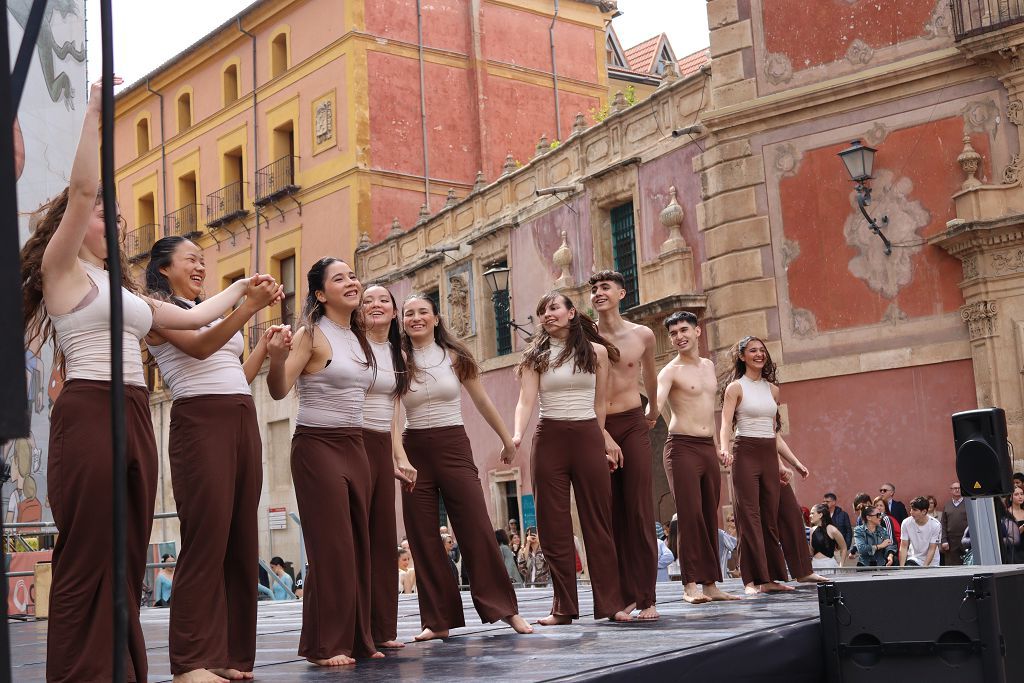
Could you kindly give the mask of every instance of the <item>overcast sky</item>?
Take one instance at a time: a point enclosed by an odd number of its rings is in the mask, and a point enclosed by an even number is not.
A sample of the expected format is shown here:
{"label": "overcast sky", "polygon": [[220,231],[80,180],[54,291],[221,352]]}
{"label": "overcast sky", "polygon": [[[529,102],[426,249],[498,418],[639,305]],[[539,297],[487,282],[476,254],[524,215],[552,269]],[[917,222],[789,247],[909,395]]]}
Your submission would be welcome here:
{"label": "overcast sky", "polygon": [[[154,3],[147,0],[113,0],[113,20],[115,32],[115,69],[128,85],[148,73],[251,4],[252,0],[176,0],[171,4]],[[678,58],[708,46],[708,36],[705,3],[692,0],[619,0],[618,5],[623,14],[614,20],[614,27],[625,49],[663,31],[666,32]],[[95,0],[86,0],[88,28],[90,81],[99,76],[101,66],[99,3]]]}

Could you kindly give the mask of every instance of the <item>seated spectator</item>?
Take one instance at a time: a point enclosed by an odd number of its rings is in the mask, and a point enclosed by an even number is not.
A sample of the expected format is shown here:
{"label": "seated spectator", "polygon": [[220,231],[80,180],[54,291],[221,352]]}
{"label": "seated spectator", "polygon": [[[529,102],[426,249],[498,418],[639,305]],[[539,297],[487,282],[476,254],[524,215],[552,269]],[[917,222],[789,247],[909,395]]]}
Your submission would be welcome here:
{"label": "seated spectator", "polygon": [[941,537],[941,527],[938,521],[928,514],[929,502],[925,497],[917,497],[911,503],[910,515],[901,523],[901,538],[899,554],[899,566],[918,566],[922,567],[939,566],[939,554],[938,550]]}
{"label": "seated spectator", "polygon": [[669,581],[668,570],[668,566],[675,561],[675,556],[668,547],[665,541],[666,536],[663,525],[659,522],[655,522],[655,533],[657,541],[658,553],[658,566],[657,581]]}
{"label": "seated spectator", "polygon": [[523,578],[519,571],[518,565],[516,559],[509,546],[509,541],[507,532],[502,529],[497,529],[495,533],[496,538],[508,576],[515,587],[523,587]]}
{"label": "seated spectator", "polygon": [[858,566],[891,566],[895,560],[896,550],[890,537],[880,522],[883,513],[873,506],[863,507],[861,522],[854,530],[854,540],[858,561]]}
{"label": "seated spectator", "polygon": [[[872,506],[872,499],[870,495],[864,492],[860,492],[854,497],[852,507],[855,518],[858,524],[862,523],[863,515],[865,509]],[[859,558],[858,554],[855,539],[849,545],[848,559],[855,560]]]}
{"label": "seated spectator", "polygon": [[540,544],[539,538],[535,527],[528,527],[526,533],[526,540],[518,559],[519,569],[525,580],[526,585],[530,587],[542,587],[547,585],[550,579],[550,572]]}
{"label": "seated spectator", "polygon": [[290,563],[286,563],[280,556],[274,556],[269,563],[273,574],[277,577],[277,581],[272,580],[272,592],[274,600],[289,600],[293,597],[288,593],[293,590],[294,581],[291,575],[287,570]]}
{"label": "seated spectator", "polygon": [[304,592],[304,574],[299,574],[295,580],[294,587],[294,592],[296,599],[302,599]]}
{"label": "seated spectator", "polygon": [[901,523],[898,518],[889,513],[889,509],[886,500],[880,496],[872,500],[875,509],[882,513],[880,519],[880,523],[885,529],[889,536],[893,541],[894,550],[899,548],[901,540]]}
{"label": "seated spectator", "polygon": [[[169,567],[163,567],[158,571],[154,593],[154,607],[169,607],[171,598],[172,586],[174,571],[174,566]],[[161,563],[175,562],[175,557],[170,554],[164,554],[161,559]]]}
{"label": "seated spectator", "polygon": [[415,571],[412,566],[411,559],[411,553],[406,549],[399,547],[397,553],[399,581],[399,594],[411,594],[416,592],[416,586]]}
{"label": "seated spectator", "polygon": [[811,534],[810,539],[810,545],[813,553],[812,560],[812,569],[834,569],[842,566],[847,554],[847,546],[844,537],[838,527],[833,524],[828,504],[820,503],[812,507],[810,511]]}
{"label": "seated spectator", "polygon": [[828,507],[830,516],[832,523],[842,534],[847,548],[852,544],[853,532],[853,528],[849,514],[837,505],[837,495],[833,492],[826,492],[823,497],[823,501]]}

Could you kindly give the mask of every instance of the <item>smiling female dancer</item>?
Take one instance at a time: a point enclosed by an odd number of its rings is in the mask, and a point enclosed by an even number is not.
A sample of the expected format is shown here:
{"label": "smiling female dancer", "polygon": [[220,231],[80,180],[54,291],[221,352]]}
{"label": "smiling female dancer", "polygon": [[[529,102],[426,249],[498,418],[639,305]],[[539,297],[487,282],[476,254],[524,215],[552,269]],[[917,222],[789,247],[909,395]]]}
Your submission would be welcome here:
{"label": "smiling female dancer", "polygon": [[[99,197],[99,129],[101,84],[93,84],[68,188],[41,210],[41,220],[21,251],[24,321],[29,345],[38,339],[55,343],[57,363],[67,380],[51,412],[48,467],[49,501],[59,534],[53,556],[47,643],[47,681],[110,681],[113,675],[112,541],[112,445],[110,403],[110,300],[104,209]],[[166,302],[138,296],[121,252],[127,479],[126,520],[126,567],[128,626],[127,675],[130,681],[146,681],[148,668],[144,639],[139,620],[139,607],[156,492],[157,455],[139,341],[152,329],[198,329],[224,314],[244,293],[253,294],[265,276],[237,282],[224,291],[188,311]]]}
{"label": "smiling female dancer", "polygon": [[309,565],[304,584],[303,621],[298,653],[320,667],[355,664],[355,658],[384,656],[374,645],[370,630],[370,545],[367,513],[370,493],[370,470],[363,444],[362,419],[366,394],[376,375],[375,359],[361,323],[362,286],[350,265],[336,258],[326,257],[316,262],[308,271],[303,323],[293,337],[286,331],[269,339],[270,366],[267,379],[270,395],[279,401],[297,384],[300,404],[291,449],[291,470],[301,517]]}
{"label": "smiling female dancer", "polygon": [[[254,402],[249,387],[266,358],[266,337],[261,339],[243,365],[239,359],[245,344],[240,330],[258,310],[279,300],[280,287],[265,282],[224,320],[197,331],[152,331],[145,337],[173,399],[169,435],[169,455],[173,490],[180,524],[182,547],[176,564],[169,630],[169,658],[176,683],[251,679],[256,649],[256,595],[251,588],[258,582],[258,507],[262,484],[262,447]],[[200,302],[206,275],[202,251],[192,242],[178,235],[159,239],[152,247],[146,273],[146,288],[151,295],[167,299],[187,310]]]}
{"label": "smiling female dancer", "polygon": [[459,590],[450,573],[447,556],[438,533],[438,492],[443,499],[468,567],[472,597],[481,620],[486,623],[502,620],[519,633],[532,633],[532,629],[518,613],[516,597],[508,576],[489,520],[478,473],[462,420],[461,391],[464,387],[481,415],[502,441],[501,461],[509,464],[516,452],[510,434],[479,380],[479,367],[467,348],[448,334],[431,298],[414,293],[403,304],[403,345],[410,373],[410,385],[402,399],[408,418],[400,447],[418,472],[416,484],[412,491],[403,491],[403,515],[417,569],[417,589],[423,630],[415,639],[420,640],[448,637],[449,629],[466,625]]}
{"label": "smiling female dancer", "polygon": [[416,480],[416,471],[401,451],[397,460],[392,439],[397,436],[398,398],[408,386],[408,374],[401,346],[401,334],[397,319],[397,305],[392,294],[383,286],[376,285],[365,288],[362,301],[362,314],[377,370],[375,378],[367,393],[363,413],[363,440],[369,464],[371,485],[369,502],[370,540],[371,635],[378,648],[400,648],[405,647],[397,638],[398,596],[395,590],[395,550],[397,544],[395,509],[395,478],[399,479],[410,491]]}
{"label": "smiling female dancer", "polygon": [[566,296],[554,292],[541,298],[535,311],[542,324],[517,367],[522,387],[516,409],[514,443],[519,447],[539,393],[540,417],[533,441],[532,476],[537,505],[537,519],[555,591],[550,615],[540,620],[541,625],[569,624],[579,616],[575,568],[575,554],[570,505],[570,484],[575,495],[586,546],[593,590],[595,620],[606,617],[616,621],[631,621],[619,583],[619,569],[612,533],[611,485],[609,471],[621,466],[621,452],[617,448],[606,455],[604,428],[609,359],[618,357],[618,350],[599,335],[594,321],[578,311]]}

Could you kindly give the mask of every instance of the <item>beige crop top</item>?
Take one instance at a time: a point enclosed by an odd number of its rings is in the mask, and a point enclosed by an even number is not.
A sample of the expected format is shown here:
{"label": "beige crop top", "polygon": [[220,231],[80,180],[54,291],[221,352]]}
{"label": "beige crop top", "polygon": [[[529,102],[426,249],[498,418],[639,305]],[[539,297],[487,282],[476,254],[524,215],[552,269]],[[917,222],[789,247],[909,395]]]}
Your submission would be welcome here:
{"label": "beige crop top", "polygon": [[763,438],[775,438],[775,419],[778,409],[777,404],[772,394],[770,384],[765,380],[752,381],[744,375],[738,380],[742,389],[742,397],[736,409],[736,436]]}
{"label": "beige crop top", "polygon": [[[572,356],[558,367],[550,366],[540,377],[539,401],[540,405],[539,417],[545,419],[582,421],[596,418],[595,408],[596,374],[575,371]],[[562,353],[565,346],[552,340],[548,356],[553,360]]]}
{"label": "beige crop top", "polygon": [[418,429],[463,425],[461,406],[461,383],[455,374],[451,360],[446,351],[432,341],[427,347],[412,350],[419,373],[411,379],[409,391],[403,395],[402,400],[406,413],[406,428]]}
{"label": "beige crop top", "polygon": [[367,393],[364,405],[363,418],[363,425],[364,429],[380,432],[390,432],[394,411],[394,392],[397,384],[390,342],[378,343],[371,341],[370,345],[376,360],[377,368],[376,378]]}
{"label": "beige crop top", "polygon": [[366,394],[373,380],[373,371],[365,366],[365,356],[354,333],[349,328],[340,326],[325,316],[316,323],[331,348],[331,357],[327,366],[314,374],[301,374],[297,381],[299,400],[297,424],[302,426],[328,428],[349,427],[363,427],[363,411]]}

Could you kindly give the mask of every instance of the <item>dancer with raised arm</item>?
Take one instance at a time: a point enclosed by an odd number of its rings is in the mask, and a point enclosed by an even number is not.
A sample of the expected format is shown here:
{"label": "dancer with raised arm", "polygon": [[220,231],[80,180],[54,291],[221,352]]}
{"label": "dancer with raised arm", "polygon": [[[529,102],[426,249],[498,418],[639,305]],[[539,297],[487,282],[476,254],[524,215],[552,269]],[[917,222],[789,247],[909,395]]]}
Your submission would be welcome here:
{"label": "dancer with raised arm", "polygon": [[[262,337],[243,365],[239,359],[243,351],[242,327],[258,310],[279,300],[280,287],[265,281],[225,319],[196,331],[151,331],[145,339],[172,397],[169,436],[169,458],[172,484],[181,533],[181,548],[176,566],[168,639],[171,672],[177,683],[251,679],[255,657],[257,597],[251,589],[258,580],[258,507],[262,486],[262,448],[258,422],[250,388],[266,357],[266,337]],[[145,274],[147,293],[188,309],[200,303],[207,270],[199,247],[182,236],[167,236],[153,244]]]}
{"label": "dancer with raised arm", "polygon": [[[52,342],[56,350],[55,360],[66,381],[51,414],[47,475],[50,486],[49,501],[59,534],[53,554],[46,664],[48,682],[109,681],[113,675],[113,545],[111,512],[113,443],[110,428],[111,357],[111,311],[104,210],[99,189],[99,126],[102,86],[93,84],[68,188],[40,210],[40,221],[20,252],[26,344]],[[139,341],[152,329],[197,329],[219,318],[245,293],[253,294],[265,275],[243,280],[189,310],[139,295],[121,252],[127,485],[126,508],[126,566],[128,627],[127,676],[129,681],[146,681],[148,665],[139,612],[147,550],[153,520],[158,462]]]}
{"label": "dancer with raised arm", "polygon": [[398,596],[394,589],[395,551],[397,544],[395,505],[395,478],[410,488],[415,484],[416,472],[402,452],[400,461],[396,460],[393,442],[397,437],[398,399],[408,385],[408,374],[401,346],[401,335],[397,317],[397,304],[389,290],[379,284],[365,288],[362,301],[362,314],[377,370],[374,380],[367,393],[363,414],[363,440],[368,459],[371,483],[369,505],[370,544],[371,634],[377,647],[395,649],[405,647],[397,638]]}
{"label": "dancer with raised arm", "polygon": [[515,593],[508,578],[487,511],[479,476],[462,418],[461,394],[464,387],[482,417],[502,441],[501,462],[510,463],[516,454],[512,438],[479,380],[479,367],[469,350],[448,333],[431,298],[415,293],[403,302],[403,344],[410,376],[409,386],[402,398],[407,420],[401,443],[394,444],[418,472],[413,490],[403,490],[403,516],[417,570],[417,592],[423,631],[415,637],[419,641],[447,637],[450,629],[466,625],[459,588],[450,571],[447,556],[438,532],[439,493],[443,498],[451,523],[458,534],[460,548],[467,559],[472,599],[482,621],[489,624],[502,619],[518,633],[533,633],[528,623],[519,615]]}
{"label": "dancer with raised arm", "polygon": [[570,495],[570,484],[574,491],[588,557],[593,593],[595,619],[631,620],[620,586],[616,547],[612,534],[611,485],[607,472],[619,468],[621,455],[613,441],[609,449],[603,434],[610,356],[618,357],[618,350],[600,336],[593,321],[577,310],[567,297],[557,292],[543,296],[535,309],[541,324],[516,369],[522,386],[515,414],[514,444],[519,447],[539,394],[540,417],[533,440],[532,473],[539,531],[544,538],[544,552],[548,561],[554,590],[551,613],[538,622],[542,625],[564,625],[579,617]]}
{"label": "dancer with raised arm", "polygon": [[375,358],[361,322],[362,286],[351,266],[339,259],[325,256],[312,265],[307,275],[307,294],[303,308],[301,325],[292,337],[288,332],[272,336],[268,342],[270,361],[267,383],[271,397],[281,401],[297,384],[299,404],[291,451],[291,470],[301,519],[309,567],[304,579],[303,615],[298,654],[318,666],[354,665],[357,658],[383,657],[374,644],[370,627],[370,544],[368,514],[370,491],[370,470],[363,442],[363,411],[367,392],[375,378]]}
{"label": "dancer with raised arm", "polygon": [[677,356],[658,373],[658,412],[667,404],[672,412],[664,452],[664,465],[677,510],[677,548],[670,548],[679,557],[684,589],[683,599],[690,604],[741,599],[720,589],[717,583],[723,580],[719,552],[719,527],[718,520],[721,484],[721,466],[731,464],[717,448],[715,418],[717,382],[713,361],[699,356],[699,340],[701,333],[697,317],[689,311],[678,311],[663,321]]}
{"label": "dancer with raised arm", "polygon": [[[655,606],[658,565],[657,540],[651,532],[655,521],[649,431],[657,422],[657,370],[655,364],[655,335],[649,328],[623,319],[619,311],[619,304],[626,294],[624,277],[618,272],[605,270],[590,276],[591,302],[597,315],[597,323],[601,336],[618,349],[620,357],[609,364],[606,398],[605,438],[615,443],[622,451],[622,465],[611,474],[613,531],[618,551],[620,581],[628,612],[639,608],[638,620],[656,620],[659,616]],[[637,379],[642,380],[648,401],[646,412],[643,407]]]}

